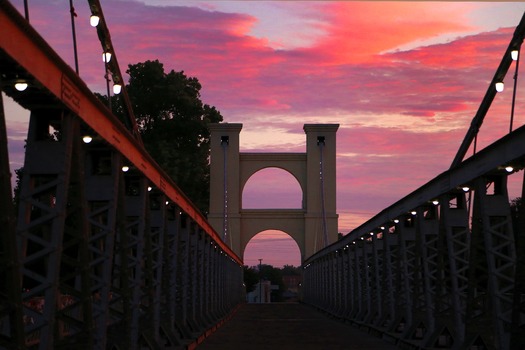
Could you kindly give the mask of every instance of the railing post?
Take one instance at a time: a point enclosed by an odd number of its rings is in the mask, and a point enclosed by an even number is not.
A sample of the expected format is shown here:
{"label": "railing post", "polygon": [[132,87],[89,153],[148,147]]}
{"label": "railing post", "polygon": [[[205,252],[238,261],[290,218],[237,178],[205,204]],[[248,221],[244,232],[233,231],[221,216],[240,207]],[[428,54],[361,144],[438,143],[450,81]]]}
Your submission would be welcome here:
{"label": "railing post", "polygon": [[[38,110],[31,113],[20,199],[18,223],[17,229],[21,264],[22,286],[25,290],[22,296],[26,319],[31,320],[26,326],[26,343],[33,346],[37,341],[40,348],[45,349],[68,341],[67,337],[82,333],[85,341],[89,345],[92,340],[92,316],[90,310],[88,290],[90,290],[86,266],[88,243],[87,234],[85,199],[83,194],[82,155],[79,149],[79,121],[69,114],[61,110]],[[77,150],[78,157],[72,160],[73,150]],[[77,319],[75,323],[68,323],[71,318]]]}
{"label": "railing post", "polygon": [[[25,345],[25,341],[23,321],[22,294],[20,269],[15,227],[16,219],[12,195],[8,148],[7,132],[5,115],[2,94],[0,93],[0,205],[0,226],[4,232],[0,236],[0,287],[0,332],[5,336],[0,339],[0,347],[18,349],[22,349]],[[0,76],[0,86],[3,84]]]}
{"label": "railing post", "polygon": [[414,286],[412,283],[415,273],[414,268],[415,258],[414,254],[415,240],[415,234],[413,224],[413,218],[407,215],[402,222],[398,225],[399,253],[397,257],[399,266],[397,271],[398,275],[398,285],[396,289],[398,291],[397,298],[397,305],[399,312],[397,323],[397,330],[401,333],[403,338],[405,338],[409,329],[412,325],[413,317],[414,299],[413,290]]}
{"label": "railing post", "polygon": [[[481,177],[476,180],[474,208],[472,226],[471,252],[469,282],[469,302],[467,312],[467,345],[481,341],[485,346],[503,349],[510,348],[510,326],[512,319],[512,313],[516,265],[516,256],[514,236],[510,212],[510,207],[507,190],[507,175],[495,175],[491,177]],[[493,191],[492,195],[487,193],[490,184]]]}
{"label": "railing post", "polygon": [[383,291],[382,295],[383,301],[383,316],[379,325],[380,326],[387,331],[391,331],[396,319],[396,297],[394,287],[396,285],[395,278],[397,270],[396,267],[395,252],[397,252],[398,246],[398,241],[396,231],[396,225],[391,227],[387,226],[382,230],[383,235],[382,239],[383,243],[383,249],[382,253],[383,257],[384,275],[382,286]]}
{"label": "railing post", "polygon": [[[467,297],[467,274],[469,263],[469,254],[470,230],[468,208],[465,194],[461,189],[443,195],[439,198],[440,206],[440,239],[438,243],[439,251],[441,251],[438,269],[437,291],[435,308],[436,330],[433,336],[440,346],[450,346],[454,343],[456,348],[465,341],[465,321]],[[433,339],[426,343],[431,344]]]}

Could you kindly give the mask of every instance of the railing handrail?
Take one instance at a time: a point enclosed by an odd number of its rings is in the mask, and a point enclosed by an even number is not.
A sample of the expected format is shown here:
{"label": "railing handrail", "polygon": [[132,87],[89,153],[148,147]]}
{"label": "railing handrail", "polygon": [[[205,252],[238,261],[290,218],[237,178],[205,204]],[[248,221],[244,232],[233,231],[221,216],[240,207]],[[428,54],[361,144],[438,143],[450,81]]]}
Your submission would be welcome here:
{"label": "railing handrail", "polygon": [[[50,93],[59,100],[80,118],[109,144],[121,153],[145,176],[189,216],[209,235],[216,241],[220,248],[242,266],[242,260],[225,244],[200,211],[153,159],[142,146],[138,144],[135,138],[109,109],[99,101],[85,83],[74,71],[46,42],[40,35],[21,15],[8,1],[0,1],[0,48],[19,63],[22,67]],[[39,62],[38,66],[33,62]]]}
{"label": "railing handrail", "polygon": [[498,168],[504,165],[508,165],[514,162],[525,160],[525,126],[522,126],[483,149],[454,168],[443,172],[422,186],[383,210],[360,226],[351,231],[340,240],[324,248],[305,260],[305,265],[319,257],[337,250],[364,236],[395,219],[407,214],[411,210],[423,205],[427,204],[445,194],[471,182],[477,178],[493,171],[505,171]]}

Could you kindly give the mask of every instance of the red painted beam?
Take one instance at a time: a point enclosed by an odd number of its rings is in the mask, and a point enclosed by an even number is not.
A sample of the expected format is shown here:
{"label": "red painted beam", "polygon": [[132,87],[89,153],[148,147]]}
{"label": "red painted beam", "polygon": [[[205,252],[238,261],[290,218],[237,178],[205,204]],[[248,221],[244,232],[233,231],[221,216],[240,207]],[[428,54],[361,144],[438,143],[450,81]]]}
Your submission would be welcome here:
{"label": "red painted beam", "polygon": [[0,55],[5,54],[15,61],[47,91],[53,95],[78,116],[108,143],[123,155],[173,202],[177,205],[216,241],[220,247],[238,263],[242,265],[242,261],[221,239],[202,214],[152,158],[118,119],[112,114],[110,110],[99,101],[80,78],[27,22],[12,5],[5,1],[0,1]]}

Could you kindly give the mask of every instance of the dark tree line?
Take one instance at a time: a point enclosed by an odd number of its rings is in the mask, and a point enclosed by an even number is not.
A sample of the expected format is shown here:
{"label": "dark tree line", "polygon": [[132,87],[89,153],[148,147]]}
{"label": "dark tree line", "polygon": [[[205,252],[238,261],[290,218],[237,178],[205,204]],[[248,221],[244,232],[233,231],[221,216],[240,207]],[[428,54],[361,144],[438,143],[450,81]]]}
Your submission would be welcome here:
{"label": "dark tree line", "polygon": [[282,301],[282,295],[285,288],[283,280],[283,276],[290,275],[301,275],[300,268],[288,265],[286,265],[282,268],[273,267],[272,265],[262,264],[259,270],[259,266],[253,266],[251,267],[244,265],[244,282],[247,293],[254,291],[256,286],[259,281],[270,281],[272,285],[276,285],[280,288],[272,293],[272,301]]}

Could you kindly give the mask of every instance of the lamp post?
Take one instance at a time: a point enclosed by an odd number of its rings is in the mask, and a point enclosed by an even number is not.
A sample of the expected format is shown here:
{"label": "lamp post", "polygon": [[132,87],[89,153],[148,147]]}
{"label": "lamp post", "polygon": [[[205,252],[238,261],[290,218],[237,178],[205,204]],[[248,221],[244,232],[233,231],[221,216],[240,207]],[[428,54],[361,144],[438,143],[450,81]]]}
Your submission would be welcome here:
{"label": "lamp post", "polygon": [[259,303],[262,303],[262,269],[261,271],[262,264],[262,260],[264,259],[258,259],[259,261]]}

